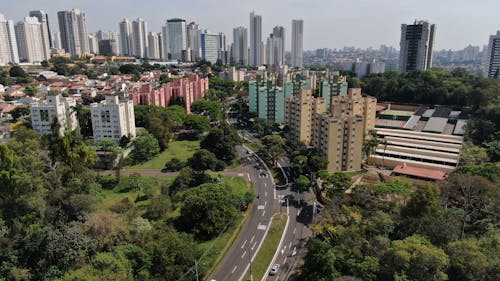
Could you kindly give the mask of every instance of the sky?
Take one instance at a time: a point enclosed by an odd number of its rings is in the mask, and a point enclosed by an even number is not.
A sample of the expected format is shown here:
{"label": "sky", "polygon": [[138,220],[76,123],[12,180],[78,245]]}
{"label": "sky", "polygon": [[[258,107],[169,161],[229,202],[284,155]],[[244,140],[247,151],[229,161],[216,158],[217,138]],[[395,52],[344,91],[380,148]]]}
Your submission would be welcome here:
{"label": "sky", "polygon": [[400,27],[402,23],[411,23],[417,18],[436,24],[435,49],[461,49],[470,44],[476,46],[487,45],[489,36],[500,30],[500,0],[0,0],[0,12],[8,19],[19,21],[32,10],[44,9],[48,14],[52,30],[58,30],[57,11],[77,8],[86,12],[89,32],[100,30],[118,31],[118,24],[124,18],[135,19],[141,16],[149,24],[149,31],[159,32],[166,19],[177,17],[183,18],[188,22],[195,21],[204,29],[214,32],[225,32],[229,43],[232,42],[232,28],[238,26],[249,27],[249,13],[253,11],[263,17],[263,42],[271,32],[273,26],[280,25],[286,28],[286,50],[290,49],[292,19],[304,19],[304,50],[311,50],[321,48],[341,48],[345,46],[353,46],[361,48],[373,47],[378,48],[382,43],[399,49]]}

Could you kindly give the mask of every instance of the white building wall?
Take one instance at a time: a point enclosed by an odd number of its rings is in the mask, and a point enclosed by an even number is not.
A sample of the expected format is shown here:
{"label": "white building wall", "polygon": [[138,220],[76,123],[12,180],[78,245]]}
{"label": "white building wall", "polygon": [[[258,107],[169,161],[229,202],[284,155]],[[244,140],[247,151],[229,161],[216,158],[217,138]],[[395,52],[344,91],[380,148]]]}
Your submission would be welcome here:
{"label": "white building wall", "polygon": [[76,106],[76,102],[71,98],[65,98],[59,95],[55,96],[48,96],[46,100],[33,103],[30,104],[30,110],[32,126],[34,130],[43,135],[51,134],[51,124],[53,119],[56,117],[60,125],[60,135],[64,134],[65,130],[74,130],[78,128],[78,123],[76,113],[72,108]]}
{"label": "white building wall", "polygon": [[135,118],[133,106],[133,101],[129,101],[121,102],[118,96],[107,96],[105,100],[98,103],[91,104],[91,115],[94,139],[96,142],[100,142],[104,140],[113,140],[119,142],[123,136],[128,136],[132,138],[136,136],[135,124],[134,120]]}

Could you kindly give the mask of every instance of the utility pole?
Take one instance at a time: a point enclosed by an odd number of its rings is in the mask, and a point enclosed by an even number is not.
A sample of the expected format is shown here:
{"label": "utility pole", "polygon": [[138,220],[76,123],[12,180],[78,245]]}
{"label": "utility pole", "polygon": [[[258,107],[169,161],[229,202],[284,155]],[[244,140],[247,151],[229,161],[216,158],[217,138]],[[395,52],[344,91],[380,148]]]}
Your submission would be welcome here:
{"label": "utility pole", "polygon": [[314,201],[313,208],[313,223],[316,223],[316,214],[317,210],[316,201]]}

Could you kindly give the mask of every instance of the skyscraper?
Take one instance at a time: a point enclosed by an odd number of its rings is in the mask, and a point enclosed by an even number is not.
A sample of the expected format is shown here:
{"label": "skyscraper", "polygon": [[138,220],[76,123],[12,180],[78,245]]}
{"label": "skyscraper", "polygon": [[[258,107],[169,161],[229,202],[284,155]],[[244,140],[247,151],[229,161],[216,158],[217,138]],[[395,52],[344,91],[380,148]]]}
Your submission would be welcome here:
{"label": "skyscraper", "polygon": [[183,19],[177,18],[167,20],[167,34],[166,39],[168,54],[168,58],[174,60],[183,60],[183,54],[186,50],[186,21]]}
{"label": "skyscraper", "polygon": [[489,43],[487,51],[487,59],[486,63],[487,77],[491,78],[500,79],[500,31],[497,31],[496,35],[491,35],[489,41]]}
{"label": "skyscraper", "polygon": [[187,49],[189,53],[188,57],[189,56],[191,61],[196,61],[200,59],[201,57],[201,36],[202,30],[200,29],[198,24],[194,22],[192,22],[187,25]]}
{"label": "skyscraper", "polygon": [[292,20],[292,35],[291,58],[291,67],[294,68],[302,68],[303,66],[303,20]]}
{"label": "skyscraper", "polygon": [[148,37],[148,57],[152,59],[160,59],[160,45],[159,34],[155,32],[149,32]]}
{"label": "skyscraper", "polygon": [[413,71],[422,71],[432,67],[432,56],[435,31],[435,25],[431,24],[426,21],[419,21],[415,20],[414,24],[409,25],[403,24],[401,26],[400,55],[399,68],[400,72]]}
{"label": "skyscraper", "polygon": [[89,33],[88,37],[89,43],[89,49],[90,53],[94,54],[98,54],[99,52],[99,42],[95,33]]}
{"label": "skyscraper", "polygon": [[248,65],[248,38],[247,29],[244,27],[237,27],[233,29],[233,38],[232,55],[232,59],[234,63],[238,63],[244,65]]}
{"label": "skyscraper", "polygon": [[50,28],[48,17],[47,13],[42,10],[36,10],[34,11],[30,11],[29,16],[32,17],[36,17],[41,24],[41,28],[43,44],[44,52],[46,57],[49,59],[51,50],[50,50],[52,46],[52,42]]}
{"label": "skyscraper", "polygon": [[16,36],[15,31],[14,24],[12,20],[6,20],[3,14],[0,14],[0,65],[5,65],[9,63],[19,63],[18,49]]}
{"label": "skyscraper", "polygon": [[77,9],[74,9],[70,11],[62,11],[58,12],[59,30],[60,28],[62,48],[67,52],[74,56],[76,56],[87,53],[90,51],[88,39],[87,21],[85,12],[81,11]]}
{"label": "skyscraper", "polygon": [[285,54],[285,28],[281,26],[275,26],[273,29],[273,45],[274,53],[273,64],[276,65],[282,65],[284,64]]}
{"label": "skyscraper", "polygon": [[201,49],[202,59],[211,63],[214,64],[216,63],[219,57],[219,42],[220,38],[219,34],[213,33],[205,32],[201,34]]}
{"label": "skyscraper", "polygon": [[143,58],[144,57],[148,57],[148,51],[147,24],[142,18],[138,18],[137,20],[132,22],[132,26],[133,50],[133,55],[137,57]]}
{"label": "skyscraper", "polygon": [[52,44],[53,48],[58,49],[62,49],[61,37],[60,32],[53,32],[52,35]]}
{"label": "skyscraper", "polygon": [[120,50],[122,55],[133,55],[133,44],[134,46],[133,38],[133,34],[132,23],[129,19],[125,18],[119,25],[120,33],[120,44],[121,50]]}
{"label": "skyscraper", "polygon": [[250,66],[258,66],[262,65],[263,50],[262,49],[263,42],[262,41],[262,17],[259,15],[255,15],[253,11],[250,15],[250,45],[249,62]]}
{"label": "skyscraper", "polygon": [[36,17],[25,17],[24,21],[18,22],[15,26],[15,32],[16,34],[20,61],[24,61],[30,63],[38,63],[48,59],[44,52],[42,34],[41,24]]}

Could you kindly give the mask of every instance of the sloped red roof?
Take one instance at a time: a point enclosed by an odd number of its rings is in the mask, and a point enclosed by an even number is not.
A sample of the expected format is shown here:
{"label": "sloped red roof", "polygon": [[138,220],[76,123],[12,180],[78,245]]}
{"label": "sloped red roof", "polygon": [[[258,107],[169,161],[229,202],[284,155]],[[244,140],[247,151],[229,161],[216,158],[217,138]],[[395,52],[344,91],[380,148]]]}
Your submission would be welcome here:
{"label": "sloped red roof", "polygon": [[394,173],[405,175],[414,176],[435,180],[444,180],[446,177],[446,173],[443,171],[432,169],[430,169],[402,164],[404,165],[397,165],[393,170]]}

